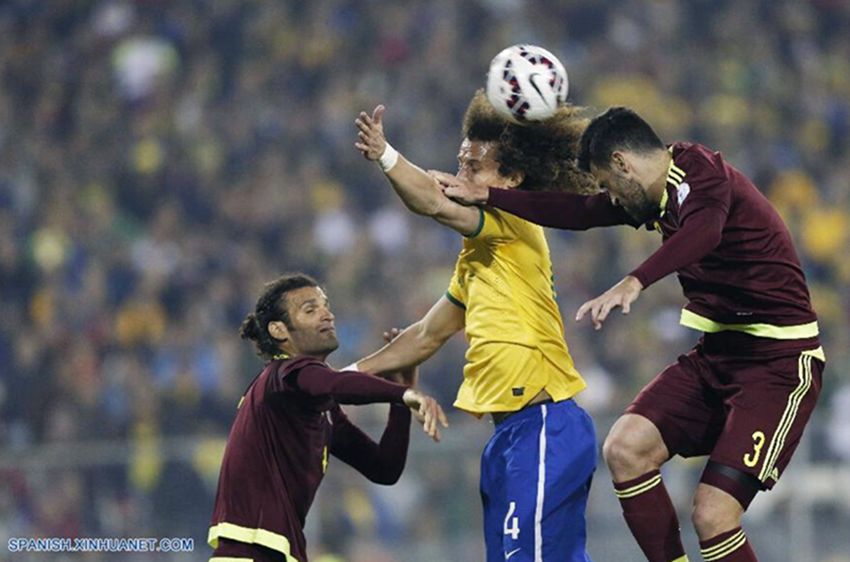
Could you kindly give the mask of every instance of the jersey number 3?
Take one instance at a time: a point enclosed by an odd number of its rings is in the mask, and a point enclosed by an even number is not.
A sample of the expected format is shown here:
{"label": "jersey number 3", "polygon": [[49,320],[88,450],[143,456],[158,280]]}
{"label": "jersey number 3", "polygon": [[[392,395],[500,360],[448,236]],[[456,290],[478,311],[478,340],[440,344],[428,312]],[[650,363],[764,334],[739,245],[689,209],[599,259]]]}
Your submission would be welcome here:
{"label": "jersey number 3", "polygon": [[752,468],[758,463],[761,451],[765,442],[765,434],[761,431],[757,431],[752,434],[753,442],[753,452],[745,454],[743,458],[743,461],[746,466]]}
{"label": "jersey number 3", "polygon": [[518,518],[519,517],[513,516],[516,509],[516,502],[511,501],[509,505],[509,508],[504,521],[504,535],[510,535],[513,540],[517,540],[520,533]]}

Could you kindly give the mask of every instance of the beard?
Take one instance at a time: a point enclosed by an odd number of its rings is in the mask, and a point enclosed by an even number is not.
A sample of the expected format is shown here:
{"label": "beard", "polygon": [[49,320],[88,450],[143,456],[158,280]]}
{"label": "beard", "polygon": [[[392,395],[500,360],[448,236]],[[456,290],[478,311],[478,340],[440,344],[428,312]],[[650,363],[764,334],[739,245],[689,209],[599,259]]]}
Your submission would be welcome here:
{"label": "beard", "polygon": [[646,191],[637,180],[618,178],[616,185],[618,194],[617,198],[620,205],[635,221],[643,224],[658,216],[658,206],[650,200]]}

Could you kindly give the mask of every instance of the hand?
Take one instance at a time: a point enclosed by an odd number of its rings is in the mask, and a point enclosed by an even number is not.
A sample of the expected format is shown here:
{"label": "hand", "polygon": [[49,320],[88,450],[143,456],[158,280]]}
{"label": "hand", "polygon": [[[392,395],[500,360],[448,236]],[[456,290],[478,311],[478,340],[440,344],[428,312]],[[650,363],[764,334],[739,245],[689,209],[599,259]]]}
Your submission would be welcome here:
{"label": "hand", "polygon": [[586,302],[577,310],[576,321],[581,321],[586,314],[590,311],[594,329],[599,330],[611,310],[618,306],[622,307],[622,313],[627,315],[630,311],[630,306],[638,297],[643,287],[639,280],[633,276],[626,276],[623,280],[595,299]]}
{"label": "hand", "polygon": [[436,442],[440,441],[441,436],[438,424],[441,424],[444,428],[448,428],[448,421],[442,409],[435,399],[416,390],[412,389],[407,389],[404,394],[403,398],[404,402],[413,412],[417,420],[421,423],[426,434]]}
{"label": "hand", "polygon": [[[416,387],[418,383],[419,369],[418,365],[411,367],[383,375],[390,381],[406,385],[412,387]],[[389,343],[397,337],[402,331],[400,328],[393,328],[383,333],[383,338],[386,343]]]}
{"label": "hand", "polygon": [[440,185],[445,196],[463,205],[481,205],[486,204],[489,197],[489,187],[474,183],[457,177],[457,176],[443,172],[434,170],[427,171]]}
{"label": "hand", "polygon": [[359,141],[355,143],[355,147],[359,150],[367,160],[376,161],[382,156],[386,148],[387,142],[383,131],[382,118],[386,108],[382,105],[378,105],[374,110],[371,118],[366,112],[361,112],[355,122],[359,130],[358,135]]}

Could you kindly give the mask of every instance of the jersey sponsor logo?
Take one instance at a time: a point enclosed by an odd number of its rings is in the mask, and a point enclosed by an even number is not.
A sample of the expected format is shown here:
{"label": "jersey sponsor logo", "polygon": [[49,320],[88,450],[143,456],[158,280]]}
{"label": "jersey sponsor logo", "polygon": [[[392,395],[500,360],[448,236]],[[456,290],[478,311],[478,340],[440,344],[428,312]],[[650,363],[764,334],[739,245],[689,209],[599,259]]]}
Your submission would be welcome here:
{"label": "jersey sponsor logo", "polygon": [[681,206],[689,194],[690,192],[690,186],[686,181],[677,186],[677,198],[678,204],[681,208]]}
{"label": "jersey sponsor logo", "polygon": [[512,390],[512,395],[515,396],[523,396],[524,392],[524,387],[513,387]]}

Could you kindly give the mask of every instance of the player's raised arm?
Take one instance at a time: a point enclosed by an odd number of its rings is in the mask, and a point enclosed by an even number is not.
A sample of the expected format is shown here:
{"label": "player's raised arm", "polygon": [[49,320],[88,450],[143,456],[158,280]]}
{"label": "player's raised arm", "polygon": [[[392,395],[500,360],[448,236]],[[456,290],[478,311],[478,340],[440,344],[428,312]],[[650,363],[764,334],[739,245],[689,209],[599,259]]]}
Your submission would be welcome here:
{"label": "player's raised arm", "polygon": [[378,105],[371,116],[362,111],[355,122],[358,128],[358,141],[355,146],[366,159],[377,162],[396,192],[411,212],[431,217],[443,224],[465,235],[473,233],[479,226],[479,212],[475,209],[469,208],[452,201],[443,195],[438,183],[422,169],[410,162],[387,143],[383,130],[382,120],[385,109],[383,105]]}

